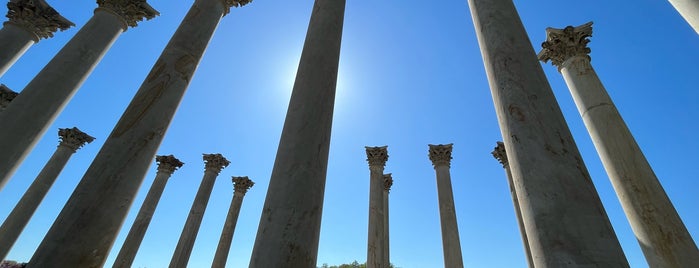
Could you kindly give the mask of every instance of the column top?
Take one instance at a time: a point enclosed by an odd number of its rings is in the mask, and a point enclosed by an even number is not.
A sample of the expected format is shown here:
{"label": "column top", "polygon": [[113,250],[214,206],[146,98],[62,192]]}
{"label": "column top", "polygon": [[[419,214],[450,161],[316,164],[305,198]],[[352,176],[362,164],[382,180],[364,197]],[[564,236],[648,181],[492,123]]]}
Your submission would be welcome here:
{"label": "column top", "polygon": [[13,91],[3,84],[0,84],[0,111],[1,111],[8,107],[11,102],[18,94],[18,93]]}
{"label": "column top", "polygon": [[451,153],[452,153],[453,143],[448,144],[440,144],[438,145],[428,144],[429,148],[429,159],[431,160],[434,167],[441,166],[445,166],[449,167],[452,158]]}
{"label": "column top", "polygon": [[230,8],[233,7],[241,7],[246,5],[252,2],[252,0],[222,0],[226,10],[225,11],[224,15],[228,14],[230,12]]}
{"label": "column top", "polygon": [[219,173],[223,168],[227,167],[230,163],[227,159],[220,154],[203,154],[203,159],[205,162],[205,170],[208,171],[215,171],[213,172]]}
{"label": "column top", "polygon": [[384,181],[384,190],[388,192],[390,192],[391,187],[393,184],[392,173],[388,173],[383,175]]}
{"label": "column top", "polygon": [[52,37],[55,32],[59,30],[63,31],[75,25],[62,16],[54,9],[43,0],[10,0],[7,4],[8,12],[6,16],[9,20],[8,22],[24,28],[36,35],[35,41],[37,42],[41,39],[46,39]]}
{"label": "column top", "polygon": [[372,147],[366,146],[365,146],[367,158],[368,163],[369,161],[369,166],[378,166],[383,167],[388,159],[387,146]]}
{"label": "column top", "polygon": [[255,183],[246,176],[238,176],[240,177],[233,176],[232,179],[234,186],[234,192],[236,193],[240,193],[244,195]]}
{"label": "column top", "polygon": [[98,8],[110,11],[121,18],[125,24],[124,31],[125,31],[130,27],[136,27],[140,21],[149,20],[161,14],[146,2],[146,0],[97,0]]}
{"label": "column top", "polygon": [[589,22],[576,27],[568,26],[563,29],[558,29],[550,27],[546,28],[546,41],[542,43],[542,49],[537,56],[539,60],[546,62],[550,60],[552,64],[560,68],[562,63],[574,56],[584,56],[589,58],[590,49],[586,46],[590,41],[588,38],[592,36],[592,26],[593,22]]}
{"label": "column top", "polygon": [[59,146],[64,146],[76,151],[84,145],[93,141],[95,138],[81,131],[76,127],[72,128],[61,128],[58,133],[60,141]]}
{"label": "column top", "polygon": [[491,153],[494,157],[496,159],[502,164],[503,168],[504,168],[509,164],[505,148],[504,143],[500,141],[498,141],[497,143],[496,141],[496,146],[492,152]]}
{"label": "column top", "polygon": [[156,157],[156,161],[158,164],[158,172],[164,172],[170,174],[171,174],[176,170],[184,165],[185,164],[172,155],[157,155]]}

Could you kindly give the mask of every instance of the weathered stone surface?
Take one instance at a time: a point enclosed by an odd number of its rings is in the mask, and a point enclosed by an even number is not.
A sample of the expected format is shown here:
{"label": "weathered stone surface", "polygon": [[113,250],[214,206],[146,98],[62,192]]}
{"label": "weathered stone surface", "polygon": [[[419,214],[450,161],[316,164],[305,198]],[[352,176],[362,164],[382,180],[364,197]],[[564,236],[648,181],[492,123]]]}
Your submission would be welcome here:
{"label": "weathered stone surface", "polygon": [[393,178],[391,173],[387,173],[389,174],[384,174],[384,185],[383,198],[384,230],[384,238],[385,248],[383,258],[383,263],[389,265],[390,268],[390,251],[389,220],[389,196],[390,190],[393,184]]}
{"label": "weathered stone surface", "polygon": [[386,198],[385,192],[386,186],[386,177],[383,172],[386,163],[388,159],[387,146],[371,147],[365,147],[370,173],[369,205],[368,228],[367,261],[367,268],[389,268],[388,264],[386,260],[388,250],[386,240],[386,214],[385,210],[386,206],[385,202]]}
{"label": "weathered stone surface", "polygon": [[1,112],[6,109],[7,105],[8,107],[12,101],[18,94],[17,92],[13,91],[3,84],[0,84],[0,112]]}
{"label": "weathered stone surface", "polygon": [[152,7],[144,0],[97,0],[97,4],[99,5],[99,9],[104,9],[118,16],[124,23],[124,32],[130,27],[136,27],[140,21],[149,20],[159,15],[159,12]]}
{"label": "weathered stone surface", "polygon": [[43,0],[10,0],[7,5],[8,11],[6,17],[10,20],[5,24],[10,23],[20,27],[32,33],[36,36],[34,41],[37,42],[41,39],[53,37],[54,33],[59,30],[63,31],[75,25],[67,19],[62,16],[54,9]]}
{"label": "weathered stone surface", "polygon": [[451,156],[453,144],[434,145],[429,144],[429,158],[432,162],[436,173],[440,218],[445,267],[453,267],[455,268],[464,267],[460,242],[457,219],[454,203],[452,186],[451,182],[450,171]]}
{"label": "weathered stone surface", "polygon": [[699,35],[699,1],[693,0],[668,0],[682,16]]}
{"label": "weathered stone surface", "polygon": [[242,204],[243,198],[246,193],[255,183],[246,176],[241,177],[231,177],[234,184],[234,193],[219,241],[212,264],[212,268],[225,268],[235,229]]}

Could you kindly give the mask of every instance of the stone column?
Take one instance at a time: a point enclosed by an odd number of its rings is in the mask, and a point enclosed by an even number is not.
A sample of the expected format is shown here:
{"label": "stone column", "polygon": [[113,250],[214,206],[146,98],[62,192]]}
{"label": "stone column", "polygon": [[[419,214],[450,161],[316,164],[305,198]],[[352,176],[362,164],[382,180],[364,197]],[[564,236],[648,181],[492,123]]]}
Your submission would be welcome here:
{"label": "stone column", "polygon": [[468,0],[480,46],[501,131],[506,149],[514,183],[518,195],[535,267],[569,267],[573,266],[628,267],[628,263],[619,243],[571,134],[520,19],[512,0]]}
{"label": "stone column", "polygon": [[102,266],[118,233],[139,188],[189,83],[220,20],[232,7],[246,4],[250,1],[195,0],[192,7],[185,17],[110,135],[97,155],[32,258],[28,267],[81,267]]}
{"label": "stone column", "polygon": [[59,30],[65,30],[75,25],[71,22],[63,17],[43,0],[10,0],[7,4],[8,12],[6,16],[10,19],[5,22],[0,30],[0,76],[2,76],[14,63],[20,57],[34,44],[41,39],[45,39],[53,37],[53,33]]}
{"label": "stone column", "polygon": [[184,163],[172,155],[161,155],[155,157],[158,164],[157,173],[152,185],[123,244],[119,252],[113,265],[114,268],[120,267],[127,268],[131,267],[146,232],[155,210],[158,204],[168,180],[175,170],[181,167]]}
{"label": "stone column", "polygon": [[18,94],[18,93],[13,91],[3,84],[0,84],[0,112],[4,111],[7,107]]}
{"label": "stone column", "polygon": [[315,267],[317,256],[332,122],[345,4],[346,0],[316,0],[313,9],[286,117],[281,136],[250,263],[251,268],[284,267]]}
{"label": "stone column", "polygon": [[229,209],[215,254],[214,259],[212,264],[212,268],[225,268],[237,221],[245,194],[255,184],[246,176],[242,177],[234,177],[232,178],[234,185],[234,192],[232,201]]}
{"label": "stone column", "polygon": [[695,0],[669,0],[669,1],[686,21],[687,21],[694,30],[699,34],[699,1]]}
{"label": "stone column", "polygon": [[491,154],[500,162],[505,170],[511,196],[515,211],[516,218],[517,220],[525,251],[525,254],[529,268],[534,268],[531,252],[528,239],[523,221],[520,207],[519,202],[509,166],[507,156],[503,142],[498,141],[496,146]]}
{"label": "stone column", "polygon": [[436,175],[440,216],[445,267],[464,267],[463,262],[457,220],[454,203],[450,172],[451,153],[453,144],[435,145],[429,144],[429,157],[434,167]]}
{"label": "stone column", "polygon": [[383,209],[384,215],[384,239],[385,246],[383,263],[387,265],[386,267],[390,267],[390,261],[389,224],[389,195],[390,189],[393,183],[392,175],[393,174],[389,173],[384,175],[384,182],[383,201],[384,205]]}
{"label": "stone column", "polygon": [[187,266],[195,240],[213,188],[215,180],[221,170],[231,163],[220,154],[205,154],[203,158],[206,164],[204,176],[190,211],[182,232],[169,266],[170,268],[183,267]]}
{"label": "stone column", "polygon": [[21,233],[65,166],[72,155],[80,148],[87,143],[93,142],[94,138],[74,127],[71,129],[59,129],[59,134],[60,142],[56,150],[52,156],[14,208],[7,217],[0,228],[0,260],[4,259]]}
{"label": "stone column", "polygon": [[570,90],[580,114],[591,137],[643,252],[650,267],[699,267],[699,250],[652,169],[590,63],[590,49],[586,46],[592,33],[592,21],[577,27],[569,26],[563,29],[547,28],[547,40],[542,44],[543,49],[539,54],[539,59],[545,62],[550,61],[557,66]]}
{"label": "stone column", "polygon": [[4,185],[19,165],[45,132],[85,80],[113,43],[129,26],[135,27],[140,20],[154,18],[158,13],[143,0],[98,0],[99,7],[95,11],[94,15],[78,32],[28,84],[0,116],[0,147],[4,149],[0,151],[0,190]]}
{"label": "stone column", "polygon": [[367,260],[367,268],[385,268],[389,267],[384,262],[386,257],[385,254],[386,248],[384,226],[384,196],[385,182],[383,173],[385,164],[388,159],[387,146],[380,147],[366,147],[367,160],[369,164],[370,174],[368,233]]}

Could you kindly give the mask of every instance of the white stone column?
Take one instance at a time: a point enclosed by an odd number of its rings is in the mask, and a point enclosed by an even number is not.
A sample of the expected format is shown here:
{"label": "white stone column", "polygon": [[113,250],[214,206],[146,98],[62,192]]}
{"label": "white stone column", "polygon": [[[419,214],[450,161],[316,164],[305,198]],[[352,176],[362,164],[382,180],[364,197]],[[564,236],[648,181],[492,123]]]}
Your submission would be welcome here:
{"label": "white stone column", "polygon": [[158,163],[157,174],[150,189],[124,242],[119,252],[113,265],[114,268],[127,268],[131,267],[146,232],[155,210],[158,204],[168,180],[174,172],[176,170],[181,167],[184,163],[172,155],[161,155],[156,157],[156,162]]}
{"label": "white stone column", "polygon": [[518,195],[535,267],[628,267],[627,261],[556,100],[520,19],[512,0],[468,0],[479,42],[502,135],[506,149],[514,183]]}
{"label": "white stone column", "polygon": [[0,76],[2,76],[30,47],[41,39],[45,39],[53,37],[53,33],[59,30],[63,31],[75,25],[71,22],[63,17],[43,0],[10,0],[7,4],[8,12],[6,16],[10,19],[5,22],[0,30]]}
{"label": "white stone column", "polygon": [[85,174],[32,258],[28,267],[83,267],[102,266],[119,231],[150,164],[162,140],[189,83],[220,20],[232,7],[246,4],[250,1],[195,0],[191,8],[156,62],[154,66]]}
{"label": "white stone column", "polygon": [[384,262],[386,257],[385,255],[386,247],[385,238],[386,238],[384,230],[385,226],[384,221],[384,188],[385,190],[384,170],[385,164],[388,159],[387,146],[380,147],[366,147],[366,153],[370,171],[369,207],[368,228],[367,263],[366,264],[367,268],[385,268],[389,267]]}
{"label": "white stone column", "polygon": [[286,117],[281,136],[249,267],[256,268],[281,267],[315,267],[318,249],[331,131],[345,4],[346,0],[316,0],[313,9]]}
{"label": "white stone column", "polygon": [[530,247],[523,220],[515,186],[513,181],[505,148],[502,142],[498,141],[496,146],[491,154],[501,163],[506,172],[506,175],[511,196],[515,211],[515,213],[523,243],[525,254],[529,268],[533,268],[535,267],[532,259]]}
{"label": "white stone column", "polygon": [[450,172],[450,164],[451,160],[452,144],[436,145],[429,144],[429,157],[435,169],[437,185],[442,236],[442,240],[444,256],[445,267],[453,267],[455,268],[464,267],[463,262],[457,220],[454,203]]}
{"label": "white stone column", "polygon": [[221,170],[230,164],[228,160],[220,154],[204,154],[205,168],[205,173],[183,229],[169,266],[171,268],[187,267],[188,262],[207,206],[214,184],[216,178],[219,174]]}
{"label": "white stone column", "polygon": [[543,49],[539,54],[539,59],[545,62],[549,60],[558,67],[568,86],[599,155],[650,267],[699,267],[699,250],[634,138],[590,63],[590,49],[586,46],[592,33],[592,21],[577,27],[569,26],[562,29],[546,28],[547,40],[542,45]]}
{"label": "white stone column", "polygon": [[383,206],[384,222],[384,239],[385,246],[383,263],[387,265],[386,267],[390,267],[390,245],[389,240],[390,242],[389,229],[389,194],[391,187],[393,184],[392,173],[387,173],[389,174],[384,174],[384,183],[383,200],[384,208]]}
{"label": "white stone column", "polygon": [[225,268],[232,241],[233,236],[242,204],[243,199],[246,193],[255,183],[246,176],[242,177],[234,177],[232,178],[234,185],[234,192],[230,207],[228,212],[212,264],[212,268]]}
{"label": "white stone column", "polygon": [[699,0],[669,0],[669,1],[686,21],[687,21],[694,30],[699,34]]}
{"label": "white stone column", "polygon": [[139,20],[154,18],[158,13],[143,0],[98,0],[99,7],[95,11],[94,15],[78,32],[28,84],[0,116],[0,148],[4,148],[0,152],[0,190],[17,168],[79,88],[118,37],[130,26],[134,28]]}
{"label": "white stone column", "polygon": [[6,108],[18,94],[18,93],[13,91],[3,84],[0,84],[0,112],[4,111]]}
{"label": "white stone column", "polygon": [[70,129],[59,129],[59,133],[60,142],[56,150],[52,156],[14,208],[7,217],[0,228],[0,260],[4,259],[44,198],[49,190],[52,186],[72,155],[80,148],[87,143],[93,142],[94,138],[74,127]]}

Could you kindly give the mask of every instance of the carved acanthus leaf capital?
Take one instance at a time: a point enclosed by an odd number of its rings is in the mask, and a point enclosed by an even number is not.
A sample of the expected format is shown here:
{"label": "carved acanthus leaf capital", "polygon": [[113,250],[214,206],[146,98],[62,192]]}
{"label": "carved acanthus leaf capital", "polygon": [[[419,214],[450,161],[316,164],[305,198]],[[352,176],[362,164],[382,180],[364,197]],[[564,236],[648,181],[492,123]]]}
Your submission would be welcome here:
{"label": "carved acanthus leaf capital", "polygon": [[374,166],[379,167],[384,167],[386,162],[388,159],[387,146],[375,147],[373,147],[365,146],[367,158],[370,167]]}
{"label": "carved acanthus leaf capital", "polygon": [[450,166],[450,164],[452,157],[451,155],[452,151],[453,144],[445,144],[435,145],[429,144],[429,159],[431,160],[434,167],[441,166]]}
{"label": "carved acanthus leaf capital", "polygon": [[508,164],[508,160],[504,144],[503,142],[498,141],[495,148],[494,149],[491,153],[505,168]]}
{"label": "carved acanthus leaf capital", "polygon": [[205,162],[205,170],[208,171],[213,171],[219,174],[221,170],[229,165],[231,163],[227,159],[220,154],[203,154],[203,158]]}
{"label": "carved acanthus leaf capital", "polygon": [[223,14],[225,15],[229,13],[231,7],[241,7],[246,5],[252,2],[252,0],[220,0],[224,2],[223,3],[226,9],[225,13]]}
{"label": "carved acanthus leaf capital", "polygon": [[589,22],[576,27],[568,26],[563,29],[556,29],[550,27],[546,29],[547,36],[546,41],[542,43],[542,49],[538,55],[538,59],[544,62],[551,61],[552,63],[560,68],[562,63],[574,56],[584,56],[589,58],[590,49],[586,46],[590,41],[588,38],[592,36],[592,22]]}
{"label": "carved acanthus leaf capital", "polygon": [[243,194],[244,195],[255,183],[246,176],[242,176],[238,177],[232,176],[232,180],[234,184],[234,192]]}
{"label": "carved acanthus leaf capital", "polygon": [[383,175],[384,181],[384,190],[388,192],[390,191],[391,187],[393,184],[392,174],[390,173],[388,173]]}
{"label": "carved acanthus leaf capital", "polygon": [[95,138],[81,131],[78,128],[74,127],[72,128],[61,128],[58,133],[60,141],[59,146],[64,146],[76,151],[84,145],[93,141]]}
{"label": "carved acanthus leaf capital", "polygon": [[12,101],[18,94],[18,93],[13,91],[3,84],[0,84],[0,111],[1,111],[8,107],[9,105]]}
{"label": "carved acanthus leaf capital", "polygon": [[123,19],[127,26],[136,27],[140,21],[149,20],[159,15],[159,12],[152,7],[144,0],[96,0],[99,7],[110,11],[119,16]]}
{"label": "carved acanthus leaf capital", "polygon": [[158,172],[164,172],[170,174],[171,174],[176,170],[185,164],[172,155],[159,155],[155,157],[158,164]]}
{"label": "carved acanthus leaf capital", "polygon": [[37,38],[35,41],[52,37],[55,32],[59,30],[63,31],[75,25],[72,22],[63,17],[43,0],[10,0],[7,5],[8,11],[6,17],[9,18],[9,23],[11,23],[22,27],[35,34]]}

